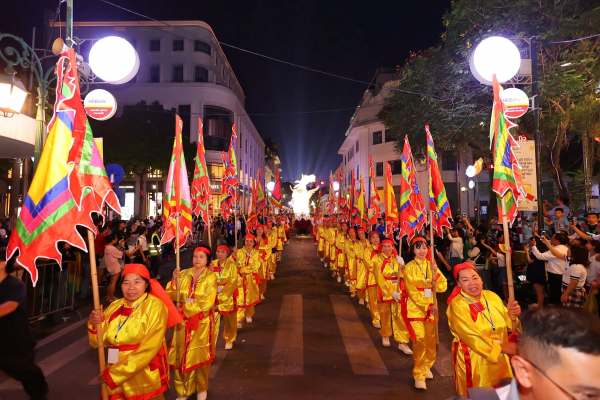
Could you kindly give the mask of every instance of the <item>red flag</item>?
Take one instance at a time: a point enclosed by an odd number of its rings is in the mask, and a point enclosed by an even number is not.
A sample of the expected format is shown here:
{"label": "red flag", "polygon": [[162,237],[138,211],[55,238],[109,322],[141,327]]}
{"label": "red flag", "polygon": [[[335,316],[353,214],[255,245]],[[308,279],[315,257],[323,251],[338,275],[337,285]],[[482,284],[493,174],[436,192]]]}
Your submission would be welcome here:
{"label": "red flag", "polygon": [[393,231],[397,226],[399,222],[399,214],[395,197],[392,181],[392,176],[391,167],[387,160],[384,164],[385,168],[385,183],[384,187],[385,191],[385,211],[386,233],[390,237]]}
{"label": "red flag", "polygon": [[205,149],[203,137],[203,127],[201,118],[199,118],[199,126],[197,150],[195,161],[195,167],[191,191],[192,199],[192,207],[194,214],[202,217],[204,221],[208,221],[209,215],[209,206],[212,201],[212,190],[206,164]]}

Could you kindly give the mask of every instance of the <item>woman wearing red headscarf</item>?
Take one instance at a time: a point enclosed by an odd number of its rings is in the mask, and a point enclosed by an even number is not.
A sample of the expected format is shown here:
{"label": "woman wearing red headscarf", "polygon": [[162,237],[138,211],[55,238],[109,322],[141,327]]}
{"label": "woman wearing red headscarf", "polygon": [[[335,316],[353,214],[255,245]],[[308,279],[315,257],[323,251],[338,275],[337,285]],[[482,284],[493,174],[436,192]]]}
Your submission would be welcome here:
{"label": "woman wearing red headscarf", "polygon": [[124,297],[112,302],[104,312],[92,311],[88,324],[89,340],[91,347],[98,348],[96,325],[102,324],[104,346],[108,347],[108,366],[99,377],[100,382],[106,382],[110,399],[164,399],[163,392],[167,389],[169,374],[166,353],[165,333],[167,328],[181,322],[182,320],[175,306],[159,283],[151,278],[147,269],[143,264],[128,264],[124,267],[120,284]]}
{"label": "woman wearing red headscarf", "polygon": [[359,304],[364,305],[367,292],[367,272],[364,260],[365,249],[371,247],[366,238],[366,230],[363,228],[358,228],[358,238],[357,242],[360,246],[360,250],[355,244],[356,270],[354,285],[359,300]]}
{"label": "woman wearing red headscarf", "polygon": [[[215,301],[218,291],[218,276],[208,268],[211,261],[211,250],[207,244],[201,243],[193,252],[193,267],[182,271],[176,269],[173,274],[173,279],[168,284],[166,290],[170,297],[175,300],[179,290],[180,312],[183,318],[183,324],[177,325],[167,360],[174,370],[174,388],[179,400],[184,400],[196,392],[198,400],[206,399],[209,386],[209,375],[211,364],[216,358],[216,344],[219,328],[219,314],[214,312]],[[177,343],[177,330],[179,330],[179,343]]]}
{"label": "woman wearing red headscarf", "polygon": [[239,280],[239,275],[237,269],[237,265],[233,257],[228,257],[230,249],[227,245],[218,245],[216,253],[218,258],[210,263],[210,270],[218,277],[217,302],[219,313],[224,322],[224,326],[223,337],[226,342],[225,349],[229,350],[233,347],[233,343],[236,339],[237,335],[237,315],[238,307],[237,303]]}
{"label": "woman wearing red headscarf", "polygon": [[[509,341],[509,331],[513,325],[509,315],[520,316],[521,309],[515,300],[508,311],[499,296],[493,292],[483,289],[483,283],[477,270],[471,263],[462,263],[454,267],[454,276],[458,283],[448,300],[447,314],[450,330],[454,338],[451,349],[453,354],[454,371],[456,390],[459,395],[465,395],[469,387],[492,387],[505,378],[513,378],[509,360],[508,354],[516,354],[516,343]],[[520,331],[520,324],[517,320],[517,326]]]}
{"label": "woman wearing red headscarf", "polygon": [[239,273],[241,277],[240,283],[238,287],[238,308],[237,319],[238,323],[237,327],[241,329],[241,324],[245,317],[247,323],[252,323],[252,318],[255,312],[254,306],[260,302],[259,286],[260,280],[258,272],[262,265],[259,251],[255,249],[256,237],[249,233],[245,238],[244,247],[238,250],[236,254],[236,260]]}
{"label": "woman wearing red headscarf", "polygon": [[256,228],[256,248],[259,252],[261,261],[260,262],[261,265],[258,272],[260,280],[259,289],[261,301],[265,299],[265,295],[267,288],[267,282],[270,278],[269,263],[271,256],[273,244],[269,242],[269,238],[265,232],[265,225],[260,224]]}
{"label": "woman wearing red headscarf", "polygon": [[447,282],[444,276],[437,272],[437,264],[430,264],[429,251],[426,240],[420,236],[412,240],[410,251],[414,254],[414,259],[405,266],[403,277],[404,287],[401,300],[401,314],[413,343],[413,376],[415,380],[415,388],[426,389],[425,379],[434,379],[431,370],[436,358],[435,320],[438,316],[438,309],[433,304],[433,287],[434,283],[437,292],[444,292],[447,288]]}

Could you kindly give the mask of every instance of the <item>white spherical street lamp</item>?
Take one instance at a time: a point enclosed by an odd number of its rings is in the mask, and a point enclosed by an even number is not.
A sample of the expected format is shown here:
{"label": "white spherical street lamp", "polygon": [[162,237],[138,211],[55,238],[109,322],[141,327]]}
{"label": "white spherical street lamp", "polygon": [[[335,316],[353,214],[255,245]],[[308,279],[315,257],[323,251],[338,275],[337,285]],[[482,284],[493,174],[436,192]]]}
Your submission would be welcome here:
{"label": "white spherical street lamp", "polygon": [[336,193],[339,189],[339,182],[335,181],[333,183],[333,188]]}
{"label": "white spherical street lamp", "polygon": [[275,186],[275,182],[271,182],[273,181],[267,183],[267,187],[268,191],[272,192],[273,191]]}
{"label": "white spherical street lamp", "polygon": [[93,73],[106,82],[114,84],[122,84],[127,82],[135,76],[139,68],[140,63],[138,54],[131,44],[126,40],[120,37],[114,36],[110,36],[101,39],[94,43],[90,51],[89,58],[89,63]]}
{"label": "white spherical street lamp", "polygon": [[500,83],[506,82],[516,75],[519,70],[521,63],[521,59],[519,51],[515,44],[511,41],[502,37],[489,37],[481,42],[472,53],[470,59],[470,67],[473,74],[480,82],[491,86],[494,73]]}

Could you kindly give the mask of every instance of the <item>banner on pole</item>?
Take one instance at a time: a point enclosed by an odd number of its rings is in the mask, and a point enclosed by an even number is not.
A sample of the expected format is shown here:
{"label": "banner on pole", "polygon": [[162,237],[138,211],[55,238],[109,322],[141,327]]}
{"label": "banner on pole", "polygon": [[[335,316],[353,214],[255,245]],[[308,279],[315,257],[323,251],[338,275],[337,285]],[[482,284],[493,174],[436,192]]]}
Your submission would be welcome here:
{"label": "banner on pole", "polygon": [[513,151],[518,161],[522,168],[521,170],[523,186],[528,196],[523,200],[518,203],[518,211],[538,211],[537,196],[537,183],[535,159],[535,147],[534,140],[518,140],[520,148],[513,148]]}

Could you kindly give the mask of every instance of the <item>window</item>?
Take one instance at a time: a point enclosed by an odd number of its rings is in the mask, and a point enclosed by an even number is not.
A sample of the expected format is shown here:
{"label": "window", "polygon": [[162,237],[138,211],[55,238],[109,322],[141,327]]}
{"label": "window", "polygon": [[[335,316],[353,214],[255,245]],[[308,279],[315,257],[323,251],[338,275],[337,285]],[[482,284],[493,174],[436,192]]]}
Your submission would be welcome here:
{"label": "window", "polygon": [[375,166],[376,172],[376,176],[383,176],[383,162],[377,162]]}
{"label": "window", "polygon": [[456,165],[457,161],[456,156],[453,152],[444,152],[442,155],[442,170],[445,170],[452,171],[456,170]]}
{"label": "window", "polygon": [[150,46],[149,51],[153,52],[157,52],[160,51],[160,40],[150,40]]}
{"label": "window", "polygon": [[160,67],[158,66],[151,66],[150,71],[150,82],[156,83],[160,82]]}
{"label": "window", "polygon": [[202,67],[196,65],[195,70],[195,82],[208,82],[208,70]]}
{"label": "window", "polygon": [[359,142],[357,139],[356,146],[356,153],[360,152],[359,151]]}
{"label": "window", "polygon": [[182,82],[184,81],[183,76],[183,65],[175,65],[173,68],[173,82]]}
{"label": "window", "polygon": [[402,174],[401,173],[401,160],[396,160],[388,162],[390,163],[392,175]]}
{"label": "window", "polygon": [[194,45],[194,51],[198,52],[202,52],[206,53],[210,55],[211,53],[211,46],[208,44],[204,42],[199,40],[195,40]]}
{"label": "window", "polygon": [[183,124],[182,128],[182,132],[183,136],[187,136],[189,139],[191,128],[190,124],[191,116],[191,105],[179,105],[178,108],[178,114],[182,120]]}
{"label": "window", "polygon": [[385,140],[386,144],[388,142],[392,142],[394,140],[392,136],[390,131],[388,130],[386,130],[385,133]]}
{"label": "window", "polygon": [[233,120],[233,113],[225,108],[210,106],[205,106],[204,110],[203,127],[203,132],[206,150],[227,151],[229,146],[229,142],[231,135]]}
{"label": "window", "polygon": [[173,40],[173,45],[172,50],[175,51],[184,51],[184,40],[180,39],[182,40]]}
{"label": "window", "polygon": [[382,143],[382,131],[375,131],[377,132],[373,132],[373,145],[380,144]]}

